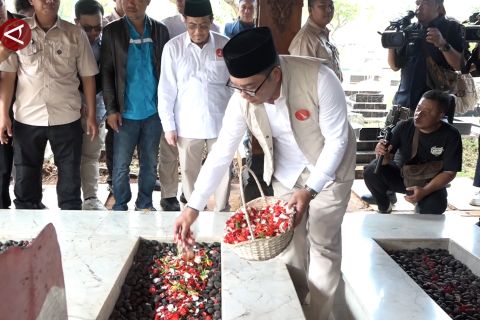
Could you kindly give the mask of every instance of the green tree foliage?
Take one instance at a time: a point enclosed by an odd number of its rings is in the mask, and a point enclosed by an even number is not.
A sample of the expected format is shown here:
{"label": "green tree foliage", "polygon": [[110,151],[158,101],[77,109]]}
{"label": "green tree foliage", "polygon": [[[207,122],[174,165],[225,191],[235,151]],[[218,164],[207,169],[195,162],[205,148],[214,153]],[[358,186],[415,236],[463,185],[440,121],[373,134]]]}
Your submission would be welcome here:
{"label": "green tree foliage", "polygon": [[331,23],[332,27],[332,33],[341,28],[351,21],[355,20],[359,13],[360,7],[359,9],[359,4],[350,0],[334,0],[335,8],[335,13]]}

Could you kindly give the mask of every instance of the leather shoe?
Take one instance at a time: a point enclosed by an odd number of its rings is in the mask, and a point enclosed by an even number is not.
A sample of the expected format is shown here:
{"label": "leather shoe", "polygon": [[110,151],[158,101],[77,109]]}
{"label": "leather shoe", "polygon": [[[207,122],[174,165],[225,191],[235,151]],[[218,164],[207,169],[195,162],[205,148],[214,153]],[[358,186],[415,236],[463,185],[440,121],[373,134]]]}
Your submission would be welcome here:
{"label": "leather shoe", "polygon": [[187,201],[185,197],[183,191],[179,198],[180,202],[184,204],[187,204]]}
{"label": "leather shoe", "polygon": [[175,197],[172,197],[168,198],[162,198],[160,202],[160,204],[163,210],[166,211],[180,211],[180,206],[178,201]]}
{"label": "leather shoe", "polygon": [[154,191],[161,191],[161,187],[160,182],[158,179],[156,179],[155,184]]}
{"label": "leather shoe", "polygon": [[[374,198],[372,194],[366,194],[361,196],[361,200],[368,203],[368,204],[372,204],[376,205],[376,199]],[[397,201],[396,193],[392,191],[387,191],[387,195],[392,205],[396,203]]]}

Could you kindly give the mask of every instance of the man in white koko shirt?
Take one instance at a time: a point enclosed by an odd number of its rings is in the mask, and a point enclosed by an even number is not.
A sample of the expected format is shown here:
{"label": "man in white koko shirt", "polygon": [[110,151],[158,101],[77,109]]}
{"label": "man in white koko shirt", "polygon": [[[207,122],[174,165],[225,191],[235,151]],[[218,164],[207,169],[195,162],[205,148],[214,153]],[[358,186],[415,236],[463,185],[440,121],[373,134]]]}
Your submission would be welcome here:
{"label": "man in white koko shirt", "polygon": [[[228,71],[223,58],[222,49],[227,42],[228,38],[210,30],[213,19],[212,9],[209,0],[186,0],[184,12],[187,32],[172,39],[165,45],[162,56],[162,70],[158,90],[158,107],[166,141],[173,146],[178,146],[179,156],[182,178],[182,189],[187,200],[189,199],[202,164],[205,146],[210,151],[218,136],[227,104],[233,91],[224,85],[228,79]],[[229,173],[225,173],[215,192],[215,211],[228,210],[229,182]]]}
{"label": "man in white koko shirt", "polygon": [[332,299],[340,279],[341,251],[341,225],[350,196],[354,175],[356,144],[355,136],[348,122],[346,102],[341,84],[333,71],[316,58],[277,55],[270,30],[266,26],[241,32],[230,40],[223,49],[223,55],[230,73],[228,86],[237,90],[228,105],[217,142],[207,159],[199,175],[193,192],[183,212],[176,220],[174,230],[175,240],[187,247],[194,242],[190,227],[207,201],[208,197],[226,171],[246,129],[250,129],[265,153],[264,182],[273,184],[274,195],[285,199],[297,211],[295,232],[291,243],[278,258],[286,263],[301,302],[306,305],[305,310],[308,319],[328,319],[332,306]]}

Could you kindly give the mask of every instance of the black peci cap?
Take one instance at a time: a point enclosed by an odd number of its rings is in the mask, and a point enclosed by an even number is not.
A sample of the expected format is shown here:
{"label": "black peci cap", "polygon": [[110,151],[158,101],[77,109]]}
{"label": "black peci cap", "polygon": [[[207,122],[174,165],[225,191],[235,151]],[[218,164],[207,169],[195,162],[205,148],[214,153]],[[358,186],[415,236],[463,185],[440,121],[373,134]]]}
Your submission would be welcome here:
{"label": "black peci cap", "polygon": [[201,17],[213,15],[211,4],[209,0],[186,0],[185,3],[184,14],[185,16],[194,17]]}
{"label": "black peci cap", "polygon": [[246,78],[257,74],[265,70],[276,62],[277,58],[277,54],[270,29],[267,27],[259,27],[240,32],[228,41],[223,50],[223,56],[229,72],[233,77],[240,78]]}

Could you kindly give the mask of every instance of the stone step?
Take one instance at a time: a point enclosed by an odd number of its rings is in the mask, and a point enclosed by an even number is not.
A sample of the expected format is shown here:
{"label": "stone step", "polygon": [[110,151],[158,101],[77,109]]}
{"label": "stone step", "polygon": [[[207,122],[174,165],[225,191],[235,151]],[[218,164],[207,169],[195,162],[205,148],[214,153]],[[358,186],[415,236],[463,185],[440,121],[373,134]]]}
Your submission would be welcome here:
{"label": "stone step", "polygon": [[362,128],[361,130],[360,128],[359,140],[362,141],[368,141],[377,140],[377,138],[380,132],[380,128]]}
{"label": "stone step", "polygon": [[356,156],[356,163],[368,163],[372,161],[376,156],[374,151],[357,151]]}
{"label": "stone step", "polygon": [[369,75],[351,75],[350,78],[350,83],[356,83],[367,80],[379,81],[380,80],[380,76],[378,75],[373,76]]}
{"label": "stone step", "polygon": [[460,120],[454,120],[453,124],[452,125],[459,131],[461,135],[469,135],[471,134],[471,130],[472,124],[467,122],[464,122]]}
{"label": "stone step", "polygon": [[355,94],[361,93],[366,94],[378,94],[381,92],[379,91],[358,90],[344,90],[345,95],[347,96],[351,96]]}
{"label": "stone step", "polygon": [[387,115],[388,111],[384,110],[372,109],[359,109],[354,111],[361,114],[366,118],[373,118],[384,117]]}
{"label": "stone step", "polygon": [[360,102],[347,101],[347,105],[351,106],[355,112],[360,112],[368,110],[382,110],[382,111],[386,110],[387,106],[385,103],[365,102]]}
{"label": "stone step", "polygon": [[383,94],[361,93],[355,93],[357,94],[353,94],[350,98],[352,101],[361,102],[375,102],[380,103],[378,102],[383,102],[384,96]]}
{"label": "stone step", "polygon": [[368,164],[369,163],[357,163],[355,169],[355,179],[363,179],[363,174],[364,166]]}
{"label": "stone step", "polygon": [[376,140],[369,140],[365,141],[357,141],[357,151],[373,151],[378,141]]}

